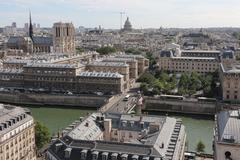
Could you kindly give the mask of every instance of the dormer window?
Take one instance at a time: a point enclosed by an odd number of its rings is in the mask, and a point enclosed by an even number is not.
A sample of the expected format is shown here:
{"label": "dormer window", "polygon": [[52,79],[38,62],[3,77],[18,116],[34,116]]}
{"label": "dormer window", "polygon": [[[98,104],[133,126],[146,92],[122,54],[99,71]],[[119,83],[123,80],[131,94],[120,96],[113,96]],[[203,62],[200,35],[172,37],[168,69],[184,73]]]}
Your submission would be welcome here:
{"label": "dormer window", "polygon": [[85,160],[87,155],[87,150],[82,150],[81,153],[81,160]]}
{"label": "dormer window", "polygon": [[11,121],[7,121],[9,127],[10,126],[12,125]]}
{"label": "dormer window", "polygon": [[125,127],[126,127],[126,121],[122,121],[122,126]]}
{"label": "dormer window", "polygon": [[109,153],[105,152],[103,153],[102,154],[102,160],[107,160],[108,158],[108,154]]}

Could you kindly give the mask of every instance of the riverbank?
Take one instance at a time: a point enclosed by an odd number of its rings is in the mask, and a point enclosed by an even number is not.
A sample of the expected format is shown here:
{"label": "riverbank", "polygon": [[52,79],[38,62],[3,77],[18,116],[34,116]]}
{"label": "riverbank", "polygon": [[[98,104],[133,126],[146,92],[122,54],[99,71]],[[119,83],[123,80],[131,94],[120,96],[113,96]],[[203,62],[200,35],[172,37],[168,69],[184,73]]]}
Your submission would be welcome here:
{"label": "riverbank", "polygon": [[43,105],[68,106],[85,107],[89,107],[98,108],[102,106],[107,103],[110,98],[110,96],[105,96],[89,95],[85,94],[79,95],[70,95],[58,94],[60,95],[54,94],[43,94],[29,93],[16,93],[4,92],[0,92],[0,102],[4,103],[8,103],[20,105],[40,105],[45,106]]}

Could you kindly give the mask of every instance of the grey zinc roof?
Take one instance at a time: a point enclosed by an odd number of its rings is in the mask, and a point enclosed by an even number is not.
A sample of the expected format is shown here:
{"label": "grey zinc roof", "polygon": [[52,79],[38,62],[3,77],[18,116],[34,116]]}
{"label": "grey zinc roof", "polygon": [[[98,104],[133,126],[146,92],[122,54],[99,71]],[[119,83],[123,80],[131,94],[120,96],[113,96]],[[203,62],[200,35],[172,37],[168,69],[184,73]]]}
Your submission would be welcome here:
{"label": "grey zinc roof", "polygon": [[96,62],[92,62],[87,65],[92,66],[130,66],[128,64],[121,62],[108,62],[98,61],[94,61]]}
{"label": "grey zinc roof", "polygon": [[[217,116],[218,137],[218,141],[222,142],[231,143],[235,143],[240,144],[240,118],[240,111],[238,110],[234,110],[232,111],[224,111],[220,112]],[[231,142],[227,140],[230,139],[235,140]]]}
{"label": "grey zinc roof", "polygon": [[[128,156],[129,160],[133,159],[133,155],[139,156],[139,160],[144,158],[151,160],[155,158],[161,158],[161,160],[165,160],[164,155],[170,155],[170,153],[172,157],[175,153],[178,155],[179,152],[177,148],[169,149],[169,145],[174,135],[176,141],[172,142],[173,146],[179,145],[182,135],[180,135],[180,130],[185,134],[184,128],[181,127],[181,121],[169,117],[147,116],[139,116],[123,115],[115,113],[110,113],[104,114],[98,113],[94,113],[82,120],[82,123],[62,138],[58,139],[49,147],[48,151],[58,159],[62,160],[66,158],[64,158],[64,151],[68,148],[72,148],[69,160],[74,160],[79,158],[82,151],[84,151],[87,155],[86,159],[92,159],[92,154],[96,153],[100,154],[98,160],[102,160],[101,158],[103,154],[110,157],[115,154],[118,155],[118,159],[122,156]],[[139,137],[136,141],[138,142],[130,141],[128,143],[120,142],[116,142],[101,140],[97,140],[94,136],[91,138],[86,138],[86,135],[94,134],[98,135],[105,130],[98,125],[102,123],[96,120],[99,118],[96,116],[103,116],[107,119],[112,119],[112,123],[121,123],[121,121],[130,121],[151,123],[155,123],[161,126],[159,130],[152,131],[152,132],[147,134],[147,136]],[[56,152],[56,146],[63,146]],[[93,131],[96,126],[100,131]],[[159,147],[163,144],[164,142],[164,147]],[[89,124],[86,126],[86,122]],[[60,142],[63,145],[59,145]],[[117,129],[121,129],[121,127]]]}
{"label": "grey zinc roof", "polygon": [[160,57],[172,57],[173,55],[172,51],[166,50],[162,50],[160,53]]}
{"label": "grey zinc roof", "polygon": [[240,72],[240,64],[231,64],[231,66],[224,66],[222,63],[220,64],[222,72],[226,73],[227,74],[239,74]]}
{"label": "grey zinc roof", "polygon": [[21,42],[23,39],[23,37],[19,36],[11,36],[8,40],[8,42],[6,43],[11,44],[15,44]]}
{"label": "grey zinc roof", "polygon": [[117,55],[116,58],[145,58],[141,55],[132,55],[128,54],[124,54],[122,55]]}
{"label": "grey zinc roof", "polygon": [[23,70],[21,69],[0,69],[0,73],[4,73],[13,74],[19,74],[23,72]]}
{"label": "grey zinc roof", "polygon": [[[0,104],[0,124],[7,122],[5,121],[10,121],[12,119],[17,117],[18,116],[26,113],[26,110],[23,108],[18,107],[11,105]],[[31,116],[26,114],[26,118],[23,119],[10,126],[9,126],[1,131],[0,132],[0,137],[3,134],[8,132],[14,128],[15,128],[32,119],[34,119]]]}
{"label": "grey zinc roof", "polygon": [[45,45],[52,46],[53,44],[53,38],[51,37],[35,37],[37,36],[33,37],[33,43],[39,45]]}
{"label": "grey zinc roof", "polygon": [[[34,36],[33,39],[33,43],[39,45],[47,45],[52,46],[53,44],[53,38],[51,37],[46,37]],[[10,44],[14,44],[19,43],[24,40],[24,37],[18,36],[11,36],[8,40],[8,42],[6,43]]]}
{"label": "grey zinc roof", "polygon": [[233,59],[234,57],[234,52],[232,51],[223,51],[222,54],[222,58],[225,59],[230,58],[228,59]]}
{"label": "grey zinc roof", "polygon": [[117,58],[111,57],[109,58],[103,59],[104,62],[136,62],[138,61],[133,58]]}
{"label": "grey zinc roof", "polygon": [[76,65],[68,64],[59,64],[45,63],[30,63],[32,64],[28,64],[25,66],[23,67],[34,67],[49,68],[76,68]]}
{"label": "grey zinc roof", "polygon": [[112,78],[120,78],[124,76],[118,73],[106,72],[81,72],[77,74],[77,76],[82,77],[97,77]]}

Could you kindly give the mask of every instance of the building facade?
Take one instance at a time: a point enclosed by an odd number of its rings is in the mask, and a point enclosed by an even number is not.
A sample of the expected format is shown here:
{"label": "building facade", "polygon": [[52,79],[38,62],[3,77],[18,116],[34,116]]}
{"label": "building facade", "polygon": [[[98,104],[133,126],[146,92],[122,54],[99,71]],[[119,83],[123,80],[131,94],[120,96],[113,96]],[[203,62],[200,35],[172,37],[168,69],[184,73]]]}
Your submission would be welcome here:
{"label": "building facade", "polygon": [[219,76],[221,85],[222,95],[222,100],[226,101],[230,101],[239,103],[240,101],[240,86],[239,82],[240,78],[240,64],[236,61],[235,57],[234,52],[230,51],[225,51],[227,52],[224,52],[221,58],[222,63],[220,64],[219,71]]}
{"label": "building facade", "polygon": [[85,72],[85,65],[62,64],[36,63],[24,65],[22,69],[17,69],[9,68],[0,70],[0,87],[24,90],[38,91],[50,93],[53,92],[60,93],[64,93],[71,92],[77,94],[92,94],[95,92],[102,92],[106,94],[115,94],[125,92],[124,83],[125,85],[124,76],[118,73],[110,72]]}
{"label": "building facade", "polygon": [[137,63],[138,61],[132,58],[117,58],[111,57],[113,58],[109,58],[103,59],[103,62],[118,62],[125,63],[129,65],[129,78],[132,79],[137,79],[138,77],[138,63]]}
{"label": "building facade", "polygon": [[7,105],[5,105],[1,104],[0,107],[0,112],[1,116],[0,119],[1,123],[0,128],[0,159],[3,160],[36,160],[35,143],[35,142],[34,120],[23,108]]}
{"label": "building facade", "polygon": [[59,53],[75,53],[75,29],[72,23],[67,23],[57,22],[59,23],[54,23],[53,28],[53,51]]}
{"label": "building facade", "polygon": [[107,72],[118,73],[122,75],[123,75],[124,79],[124,85],[125,89],[129,89],[129,65],[125,63],[119,62],[118,63],[114,62],[108,62],[94,61],[96,62],[92,62],[86,65],[86,70],[92,72],[94,71],[99,72]]}
{"label": "building facade", "polygon": [[158,66],[160,70],[167,70],[173,72],[192,72],[194,71],[203,74],[208,73],[212,73],[218,71],[219,67],[220,59],[217,55],[221,54],[217,50],[216,52],[210,51],[209,52],[205,51],[195,51],[191,52],[189,51],[184,51],[183,54],[177,52],[175,54],[171,51],[161,51],[158,58]]}
{"label": "building facade", "polygon": [[214,142],[214,148],[213,146],[214,152],[214,159],[217,160],[235,160],[239,159],[240,155],[240,138],[239,134],[240,118],[240,111],[238,110],[231,110],[229,111],[223,111],[219,113],[215,116],[215,123]]}
{"label": "building facade", "polygon": [[114,57],[117,58],[131,58],[136,59],[138,64],[137,63],[138,67],[138,76],[139,76],[145,72],[149,67],[149,60],[141,55],[134,55],[125,54],[121,55],[118,55]]}

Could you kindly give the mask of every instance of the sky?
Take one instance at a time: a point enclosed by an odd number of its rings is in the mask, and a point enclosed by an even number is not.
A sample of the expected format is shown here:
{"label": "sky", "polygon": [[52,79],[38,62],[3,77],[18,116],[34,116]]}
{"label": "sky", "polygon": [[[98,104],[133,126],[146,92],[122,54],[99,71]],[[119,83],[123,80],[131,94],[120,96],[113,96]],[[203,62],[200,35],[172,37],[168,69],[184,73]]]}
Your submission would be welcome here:
{"label": "sky", "polygon": [[128,16],[134,28],[140,29],[141,28],[157,28],[161,27],[186,28],[195,27],[193,28],[218,27],[240,27],[240,0],[0,0],[0,28],[11,24],[13,22],[17,22],[18,27],[23,27],[24,23],[28,22],[29,10],[31,10],[33,22],[41,24],[41,27],[52,27],[53,23],[61,21],[64,22],[73,22],[75,27],[81,26],[88,27],[96,27],[100,25],[104,28],[111,28],[116,29],[120,28],[120,12],[125,12],[122,22],[124,23],[127,16]]}

